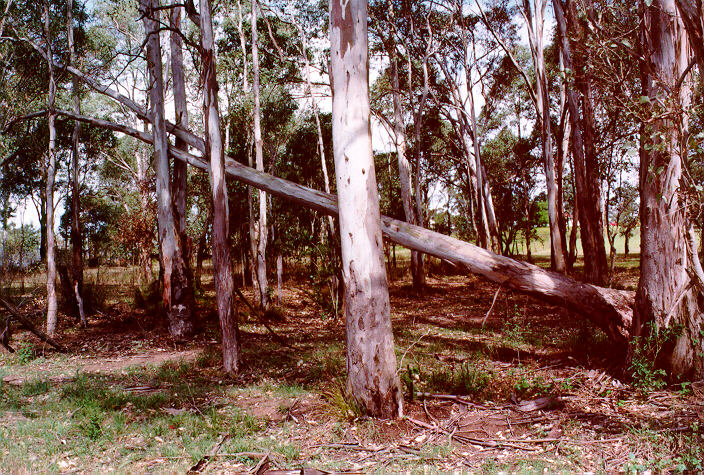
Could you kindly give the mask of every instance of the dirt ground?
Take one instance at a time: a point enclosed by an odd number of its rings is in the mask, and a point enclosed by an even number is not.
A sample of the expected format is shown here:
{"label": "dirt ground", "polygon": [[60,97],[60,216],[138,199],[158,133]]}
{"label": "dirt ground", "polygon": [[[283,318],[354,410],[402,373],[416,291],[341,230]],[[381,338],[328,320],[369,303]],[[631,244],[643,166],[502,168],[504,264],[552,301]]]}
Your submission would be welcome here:
{"label": "dirt ground", "polygon": [[[13,404],[0,402],[0,463],[5,456],[12,471],[43,471],[39,462],[66,472],[113,468],[121,471],[268,472],[306,468],[305,473],[431,471],[625,471],[702,469],[703,443],[699,425],[704,416],[700,384],[663,382],[654,368],[643,381],[629,381],[617,359],[624,349],[616,349],[579,317],[529,298],[502,290],[473,276],[433,276],[422,294],[411,289],[407,278],[391,282],[391,299],[399,369],[406,396],[405,418],[392,421],[367,418],[344,391],[344,324],[315,303],[307,282],[287,280],[278,313],[283,318],[268,325],[291,346],[284,346],[240,303],[245,369],[234,379],[222,374],[218,350],[217,323],[208,292],[199,297],[201,327],[197,337],[186,344],[172,342],[158,317],[122,302],[92,316],[85,331],[64,318],[59,338],[69,351],[62,356],[24,332],[16,332],[13,343],[17,348],[31,341],[31,361],[19,361],[17,354],[0,356],[2,367],[0,393]],[[116,416],[98,420],[97,448],[78,448],[84,425],[69,426],[57,453],[29,452],[37,463],[20,462],[2,442],[27,431],[33,416],[58,417],[77,382],[109,385],[110,394],[128,395],[110,407]],[[179,433],[204,419],[211,437],[191,447]],[[230,414],[238,410],[234,424],[247,427],[248,433],[219,428],[210,414]],[[176,433],[155,436],[146,425],[159,417],[166,417]],[[633,285],[632,271],[624,268],[619,275],[621,287]],[[139,400],[164,396],[141,413]],[[166,456],[162,445],[183,446],[183,452]],[[119,413],[128,428],[108,431]],[[40,398],[56,398],[55,405],[35,406]],[[37,397],[27,388],[47,383]],[[112,455],[97,459],[91,449]]]}

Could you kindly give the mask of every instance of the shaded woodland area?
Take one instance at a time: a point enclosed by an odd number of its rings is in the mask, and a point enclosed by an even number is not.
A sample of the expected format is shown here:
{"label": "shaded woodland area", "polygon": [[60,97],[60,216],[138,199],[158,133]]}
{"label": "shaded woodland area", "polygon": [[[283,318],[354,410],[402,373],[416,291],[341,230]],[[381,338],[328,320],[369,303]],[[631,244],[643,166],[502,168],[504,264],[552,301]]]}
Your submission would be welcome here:
{"label": "shaded woodland area", "polygon": [[704,376],[704,272],[702,268],[704,11],[701,0],[643,0],[639,3],[587,0],[462,1],[331,0],[327,2],[104,0],[0,0],[0,226],[0,345],[0,462],[11,471],[72,470],[266,471],[305,468],[312,473],[421,470],[702,470],[704,445],[699,427]]}

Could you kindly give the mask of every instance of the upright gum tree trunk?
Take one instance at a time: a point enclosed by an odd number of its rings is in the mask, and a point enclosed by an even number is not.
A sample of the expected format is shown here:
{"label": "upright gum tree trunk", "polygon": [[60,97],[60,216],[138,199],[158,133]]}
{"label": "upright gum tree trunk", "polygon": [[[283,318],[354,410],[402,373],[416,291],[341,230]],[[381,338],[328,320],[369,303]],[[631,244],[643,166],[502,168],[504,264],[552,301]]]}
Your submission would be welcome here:
{"label": "upright gum tree trunk", "polygon": [[[398,69],[398,58],[395,41],[389,47],[389,52],[391,63],[391,71],[394,123],[394,138],[399,170],[399,179],[401,191],[402,204],[406,221],[412,224],[416,224],[416,216],[413,209],[413,198],[412,193],[411,170],[407,152],[407,139],[405,129],[405,124],[402,117],[402,109]],[[414,283],[420,279],[419,272],[421,272],[419,261],[422,256],[416,251],[411,251],[411,271]]]}
{"label": "upright gum tree trunk", "polygon": [[[79,165],[79,143],[80,123],[75,120],[72,137],[71,172],[72,214],[71,228],[72,262],[72,279],[81,325],[88,326],[82,298],[83,292],[83,263],[82,234],[80,220]],[[69,53],[69,64],[73,64],[76,58],[72,11],[73,7],[73,0],[67,0],[67,30]],[[80,115],[80,88],[78,78],[72,77],[73,112]]]}
{"label": "upright gum tree trunk", "polygon": [[[169,25],[172,30],[170,34],[170,43],[171,63],[175,116],[175,124],[188,128],[188,117],[183,60],[182,36],[177,32],[181,29],[182,7],[174,7],[170,9],[169,20]],[[190,249],[187,249],[186,234],[186,220],[187,216],[186,205],[187,183],[187,165],[175,159],[173,166],[172,194],[174,202],[179,237],[186,255],[190,253]],[[188,147],[185,141],[177,137],[175,141],[175,147],[181,150],[187,151]],[[188,257],[185,262],[189,262]]]}
{"label": "upright gum tree trunk", "polygon": [[[252,32],[253,92],[254,96],[253,127],[255,150],[256,170],[264,171],[263,156],[263,147],[261,127],[260,82],[260,70],[258,50],[257,11],[258,7],[257,0],[252,0],[252,9],[251,16]],[[261,309],[265,310],[269,308],[268,284],[266,270],[266,250],[268,238],[267,217],[267,193],[259,189],[258,194],[259,214],[256,229],[256,251],[255,262]]]}
{"label": "upright gum tree trunk", "polygon": [[390,316],[388,286],[385,268],[378,196],[372,152],[368,87],[367,0],[330,0],[331,67],[333,90],[332,122],[333,126],[333,146],[337,185],[345,301],[348,385],[353,396],[372,415],[393,418],[403,416],[403,402],[397,370]]}
{"label": "upright gum tree trunk", "polygon": [[[704,341],[701,337],[703,313],[698,300],[696,287],[690,287],[691,280],[687,271],[692,262],[688,253],[686,203],[680,188],[685,150],[682,138],[687,126],[686,108],[689,97],[687,82],[683,82],[678,90],[676,85],[686,67],[688,43],[686,33],[676,10],[674,0],[653,0],[649,7],[644,1],[641,6],[643,15],[642,46],[644,60],[642,64],[642,94],[650,99],[654,118],[641,126],[640,171],[641,275],[636,295],[632,334],[636,336],[648,337],[651,325],[661,331],[674,325],[682,326],[682,330],[666,348],[666,355],[672,375],[703,377],[704,373]],[[667,103],[672,105],[668,114],[664,114]]]}
{"label": "upright gum tree trunk", "polygon": [[[48,160],[46,172],[46,250],[47,272],[47,321],[46,326],[47,334],[52,337],[56,335],[57,319],[56,271],[56,257],[54,223],[54,185],[56,170],[56,135],[54,107],[56,91],[54,68],[53,64],[49,61],[48,118],[49,139],[48,152]],[[50,29],[50,17],[48,0],[43,0],[44,31],[48,55],[52,58],[52,41]]]}
{"label": "upright gum tree trunk", "polygon": [[588,67],[588,58],[585,53],[575,57],[569,38],[584,38],[585,34],[579,30],[577,23],[575,5],[569,0],[564,8],[560,0],[552,0],[560,39],[560,46],[565,69],[574,72],[574,83],[565,85],[569,113],[571,136],[571,145],[574,163],[576,196],[584,257],[584,277],[586,281],[598,285],[605,285],[608,275],[608,269],[604,239],[604,225],[601,207],[601,183],[598,160],[595,143],[594,120],[592,106],[591,81],[586,71]]}
{"label": "upright gum tree trunk", "polygon": [[553,149],[550,119],[550,105],[543,50],[543,37],[544,15],[547,0],[533,0],[533,8],[531,8],[531,0],[523,0],[524,12],[528,29],[528,37],[536,74],[535,102],[541,128],[541,138],[546,181],[549,223],[551,242],[551,263],[554,270],[562,273],[566,272],[564,245],[559,227],[558,216],[558,189]]}
{"label": "upright gum tree trunk", "polygon": [[[397,47],[393,32],[389,32],[389,36],[385,44],[391,65],[391,84],[393,103],[393,112],[394,120],[393,125],[395,145],[399,170],[399,178],[401,193],[401,197],[405,220],[412,224],[416,224],[417,220],[413,207],[413,197],[412,190],[411,169],[408,157],[408,146],[403,115],[398,68],[398,54]],[[411,272],[414,283],[419,280],[419,264],[420,254],[416,251],[411,251]],[[393,4],[390,0],[387,5],[390,22],[395,22],[395,16]]]}
{"label": "upright gum tree trunk", "polygon": [[225,176],[224,148],[222,138],[217,92],[216,60],[215,55],[210,0],[200,0],[201,49],[203,69],[203,106],[206,137],[204,156],[210,159],[210,179],[213,202],[212,229],[212,249],[218,314],[222,333],[222,345],[224,368],[226,372],[234,373],[239,370],[240,359],[238,325],[232,299],[234,286],[230,260],[228,199]]}
{"label": "upright gum tree trunk", "polygon": [[170,173],[167,136],[164,112],[164,91],[161,49],[158,30],[160,13],[158,0],[141,0],[141,7],[147,40],[147,60],[150,84],[149,91],[150,112],[152,119],[152,129],[154,148],[154,161],[157,191],[157,213],[159,238],[163,269],[163,290],[162,299],[168,320],[170,336],[180,340],[187,338],[193,333],[193,290],[184,253],[178,234],[178,225],[174,216],[170,180]]}

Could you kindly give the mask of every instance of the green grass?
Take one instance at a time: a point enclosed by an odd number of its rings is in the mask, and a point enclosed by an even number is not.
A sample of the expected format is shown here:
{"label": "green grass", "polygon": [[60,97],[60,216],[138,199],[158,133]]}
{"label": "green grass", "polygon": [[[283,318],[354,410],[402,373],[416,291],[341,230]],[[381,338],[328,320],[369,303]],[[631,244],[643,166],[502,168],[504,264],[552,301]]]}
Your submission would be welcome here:
{"label": "green grass", "polygon": [[[210,403],[224,394],[224,389],[214,381],[207,381],[194,376],[189,365],[176,363],[132,372],[117,378],[93,375],[80,375],[72,382],[62,385],[53,385],[45,380],[29,380],[19,388],[4,384],[0,387],[0,457],[4,472],[18,472],[57,471],[75,466],[85,470],[127,469],[131,471],[155,458],[164,458],[158,469],[169,471],[185,471],[205,454],[225,435],[230,436],[221,451],[228,452],[272,450],[286,457],[295,457],[295,447],[256,438],[265,429],[262,422],[236,407]],[[127,391],[134,383],[157,386],[159,391],[145,394]]]}

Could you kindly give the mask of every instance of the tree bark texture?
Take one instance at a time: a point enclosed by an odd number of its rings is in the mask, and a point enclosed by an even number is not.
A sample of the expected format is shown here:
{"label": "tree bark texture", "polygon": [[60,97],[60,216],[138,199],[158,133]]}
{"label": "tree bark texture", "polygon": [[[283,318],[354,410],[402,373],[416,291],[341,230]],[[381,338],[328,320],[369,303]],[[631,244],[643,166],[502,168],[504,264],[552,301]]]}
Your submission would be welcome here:
{"label": "tree bark texture", "polygon": [[[260,71],[258,49],[257,13],[258,5],[257,0],[252,0],[251,24],[252,28],[252,47],[253,81],[252,87],[254,96],[253,127],[255,150],[256,169],[260,171],[264,171],[263,154],[263,147],[261,123],[260,88]],[[268,238],[267,215],[267,193],[259,189],[258,194],[259,215],[256,227],[256,253],[254,257],[256,269],[259,299],[262,310],[268,309],[269,305],[268,286],[266,270],[266,251]]]}
{"label": "tree bark texture", "polygon": [[[688,95],[685,83],[678,89],[676,85],[686,66],[688,40],[673,0],[654,0],[650,6],[643,2],[642,45],[644,60],[642,66],[643,95],[650,98],[654,118],[641,126],[640,170],[641,274],[637,292],[633,324],[633,335],[647,337],[655,328],[660,332],[678,325],[681,329],[664,351],[672,375],[703,377],[704,373],[704,352],[702,300],[697,296],[698,290],[687,272],[693,260],[688,253],[687,221],[685,196],[679,192],[685,151],[682,142],[687,119],[682,110],[686,110]],[[668,103],[672,105],[670,110],[664,109]]]}
{"label": "tree bark texture", "polygon": [[[54,223],[54,186],[56,171],[56,135],[54,106],[56,91],[56,84],[53,64],[49,61],[48,114],[49,142],[48,147],[48,158],[46,172],[46,250],[47,272],[47,321],[46,325],[47,333],[50,337],[55,336],[57,324],[57,307],[56,280],[57,274]],[[48,0],[43,0],[44,32],[47,50],[47,54],[52,58],[52,39],[50,29],[50,16]]]}
{"label": "tree bark texture", "polygon": [[158,0],[141,0],[141,7],[147,42],[147,60],[150,84],[149,97],[154,149],[154,162],[157,190],[157,212],[161,260],[163,268],[163,290],[162,299],[167,315],[170,335],[177,339],[184,339],[192,335],[194,330],[192,313],[194,300],[191,278],[181,243],[178,237],[178,225],[174,216],[171,190],[167,132],[166,131],[164,109],[164,88],[161,49],[158,30],[160,13]]}
{"label": "tree bark texture", "polygon": [[210,0],[200,0],[201,49],[203,69],[203,107],[206,136],[203,153],[210,161],[209,171],[213,204],[212,225],[212,249],[217,308],[222,334],[223,361],[225,372],[238,372],[240,361],[239,334],[233,299],[234,286],[232,273],[229,240],[229,220],[228,199],[225,176],[224,148],[222,138],[220,116],[218,107],[216,65]]}
{"label": "tree bark texture", "polygon": [[700,0],[676,0],[676,4],[689,38],[689,42],[694,53],[700,70],[700,75],[704,74],[704,3]]}
{"label": "tree bark texture", "polygon": [[367,0],[330,0],[331,69],[333,89],[332,123],[333,127],[333,145],[338,197],[343,276],[345,287],[345,311],[347,335],[347,354],[348,386],[356,400],[372,415],[391,418],[401,417],[403,413],[403,400],[398,377],[391,324],[388,286],[384,262],[383,245],[377,188],[371,142],[368,78]]}

